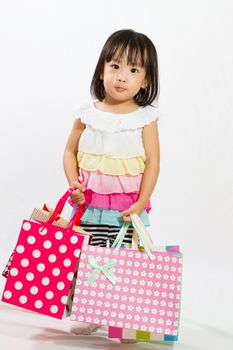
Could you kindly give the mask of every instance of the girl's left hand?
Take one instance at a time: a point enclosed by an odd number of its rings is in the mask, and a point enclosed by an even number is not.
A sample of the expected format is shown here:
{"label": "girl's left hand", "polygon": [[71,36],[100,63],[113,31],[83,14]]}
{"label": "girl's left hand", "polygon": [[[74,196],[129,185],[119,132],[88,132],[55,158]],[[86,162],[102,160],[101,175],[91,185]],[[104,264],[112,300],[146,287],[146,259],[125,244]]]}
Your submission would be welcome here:
{"label": "girl's left hand", "polygon": [[141,203],[137,202],[134,203],[134,204],[130,206],[127,210],[122,211],[121,214],[123,221],[127,222],[131,222],[131,220],[130,215],[134,213],[140,216],[140,215],[144,209],[144,207]]}

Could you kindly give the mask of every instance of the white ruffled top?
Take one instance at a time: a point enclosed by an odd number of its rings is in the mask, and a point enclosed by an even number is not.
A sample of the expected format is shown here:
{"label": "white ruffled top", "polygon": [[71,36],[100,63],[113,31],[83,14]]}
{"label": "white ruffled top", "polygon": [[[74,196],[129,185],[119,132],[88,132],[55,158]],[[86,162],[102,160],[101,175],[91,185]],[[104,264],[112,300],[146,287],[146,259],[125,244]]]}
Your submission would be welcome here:
{"label": "white ruffled top", "polygon": [[144,126],[159,119],[157,109],[156,107],[149,106],[143,107],[139,107],[136,111],[124,114],[118,114],[110,112],[102,111],[96,108],[93,101],[85,103],[81,106],[76,113],[76,118],[80,118],[86,127],[82,133],[79,142],[79,152],[102,155],[115,158],[128,158],[140,156],[145,157],[142,136],[142,130]]}

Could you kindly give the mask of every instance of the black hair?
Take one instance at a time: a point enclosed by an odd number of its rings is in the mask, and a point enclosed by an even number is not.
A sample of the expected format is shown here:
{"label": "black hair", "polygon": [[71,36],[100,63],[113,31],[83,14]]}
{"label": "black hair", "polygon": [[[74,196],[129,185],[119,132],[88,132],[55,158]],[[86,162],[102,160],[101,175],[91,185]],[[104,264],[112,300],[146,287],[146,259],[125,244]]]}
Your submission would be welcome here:
{"label": "black hair", "polygon": [[142,87],[134,97],[134,101],[140,106],[151,105],[154,100],[158,99],[159,89],[159,85],[158,62],[156,49],[153,43],[146,35],[137,32],[131,29],[124,29],[115,32],[108,38],[100,54],[92,80],[90,89],[91,91],[91,95],[101,101],[105,98],[106,94],[103,81],[100,77],[103,73],[105,62],[109,62],[113,59],[119,62],[126,53],[127,59],[127,65],[133,65],[138,64],[145,68],[146,74],[147,86],[144,90]]}

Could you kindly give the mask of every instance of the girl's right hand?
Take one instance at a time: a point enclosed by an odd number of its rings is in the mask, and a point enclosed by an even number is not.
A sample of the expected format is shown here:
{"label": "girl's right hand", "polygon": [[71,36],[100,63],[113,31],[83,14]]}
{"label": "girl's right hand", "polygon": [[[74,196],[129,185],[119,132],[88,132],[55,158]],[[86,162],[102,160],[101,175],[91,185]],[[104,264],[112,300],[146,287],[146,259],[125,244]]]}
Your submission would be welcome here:
{"label": "girl's right hand", "polygon": [[85,197],[83,191],[84,193],[85,189],[83,185],[77,181],[73,181],[70,186],[75,189],[71,195],[70,197],[73,201],[79,205],[83,205],[85,202]]}

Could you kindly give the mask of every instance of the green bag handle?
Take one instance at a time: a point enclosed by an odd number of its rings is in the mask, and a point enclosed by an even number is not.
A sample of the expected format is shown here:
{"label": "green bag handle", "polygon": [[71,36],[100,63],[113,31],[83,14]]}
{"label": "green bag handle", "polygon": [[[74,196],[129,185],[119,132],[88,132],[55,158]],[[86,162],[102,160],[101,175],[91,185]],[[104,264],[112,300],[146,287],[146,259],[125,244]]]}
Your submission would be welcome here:
{"label": "green bag handle", "polygon": [[[146,229],[142,221],[138,215],[134,213],[130,215],[131,219],[132,224],[142,243],[146,252],[150,258],[150,259],[154,259],[153,253],[152,255],[152,250],[154,250],[154,244],[151,237],[149,233]],[[123,240],[130,224],[131,224],[130,222],[124,222],[111,248],[115,248],[114,253],[117,254],[121,246]]]}

